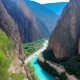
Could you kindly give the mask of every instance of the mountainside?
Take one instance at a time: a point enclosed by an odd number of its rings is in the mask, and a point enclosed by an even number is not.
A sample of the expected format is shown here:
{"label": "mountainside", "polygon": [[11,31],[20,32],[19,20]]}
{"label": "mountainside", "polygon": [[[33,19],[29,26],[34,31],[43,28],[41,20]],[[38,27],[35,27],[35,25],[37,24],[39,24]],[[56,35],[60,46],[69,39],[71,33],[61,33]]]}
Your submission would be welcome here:
{"label": "mountainside", "polygon": [[32,1],[26,0],[25,1],[25,2],[27,5],[31,10],[35,16],[36,17],[43,22],[45,26],[46,26],[50,33],[52,32],[52,29],[54,29],[57,21],[59,17],[59,16],[55,14],[55,13],[50,10],[46,8],[42,5],[38,3]]}
{"label": "mountainside", "polygon": [[[1,74],[0,79],[3,80],[9,80],[10,77],[11,79],[11,80],[15,78],[16,77],[13,78],[9,75],[13,74],[11,73],[15,71],[15,75],[16,73],[16,72],[20,69],[21,71],[21,66],[24,61],[24,57],[23,50],[20,37],[18,29],[18,26],[15,22],[10,16],[7,12],[2,3],[2,0],[0,0],[0,64],[1,62],[0,67],[0,76]],[[23,77],[21,78],[25,78],[23,76],[25,75],[23,75],[19,73],[18,72],[18,76],[19,74]],[[17,69],[15,68],[17,68],[19,67],[19,69],[15,70]],[[16,61],[18,62],[15,62]]]}
{"label": "mountainside", "polygon": [[2,2],[4,0],[0,0],[0,80],[25,80],[23,79],[32,80],[30,79],[38,80],[34,72],[32,67],[29,67],[31,66],[27,64],[27,65],[24,63],[25,59],[24,52],[23,50],[20,36],[18,26],[15,22],[15,21],[8,13]]}
{"label": "mountainside", "polygon": [[53,3],[43,4],[44,6],[45,7],[54,12],[58,15],[62,15],[61,14],[64,8],[68,3],[66,2],[61,2],[57,3]]}
{"label": "mountainside", "polygon": [[36,18],[39,29],[43,38],[49,38],[50,37],[50,33],[45,24],[38,18]]}
{"label": "mountainside", "polygon": [[19,58],[20,56],[20,55],[24,54],[23,53],[21,45],[21,40],[19,35],[18,26],[17,25],[11,17],[9,16],[2,3],[1,0],[0,1],[0,29],[2,29],[5,33],[6,31],[6,33],[13,41],[14,42],[15,54],[19,54]]}
{"label": "mountainside", "polygon": [[[80,35],[80,13],[79,15],[80,4],[79,6],[80,2],[79,0],[71,0],[69,4],[65,7],[61,16],[61,17],[58,22],[55,30],[52,34],[49,41],[48,49],[52,49],[54,54],[56,58],[61,59],[61,60],[64,59],[71,57],[74,57],[72,56],[76,55],[80,54],[80,51],[78,52],[79,49],[80,47],[79,41]],[[79,47],[78,49],[78,45]]]}
{"label": "mountainside", "polygon": [[31,11],[26,7],[28,6],[25,6],[24,2],[21,0],[20,0],[16,3],[14,0],[2,0],[2,2],[4,5],[4,6],[7,10],[7,11],[9,14],[15,21],[18,25],[18,27],[20,35],[22,42],[30,42],[38,39],[41,38],[40,32],[36,22],[35,18],[32,14]]}

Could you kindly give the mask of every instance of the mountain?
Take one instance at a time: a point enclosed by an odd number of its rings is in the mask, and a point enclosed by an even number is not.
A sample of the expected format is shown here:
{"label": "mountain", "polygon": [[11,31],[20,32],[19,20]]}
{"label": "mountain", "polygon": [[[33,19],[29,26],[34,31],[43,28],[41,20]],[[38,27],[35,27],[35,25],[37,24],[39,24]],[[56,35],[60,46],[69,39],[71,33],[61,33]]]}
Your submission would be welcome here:
{"label": "mountain", "polygon": [[[21,66],[24,62],[24,52],[22,46],[21,39],[19,33],[18,26],[8,13],[6,9],[5,10],[3,3],[2,5],[2,0],[0,0],[0,64],[1,62],[0,66],[1,70],[0,68],[0,75],[1,73],[0,79],[3,80],[9,80],[9,74],[12,74],[14,72],[18,72],[23,66],[21,68]],[[17,71],[16,69],[17,67]]]}
{"label": "mountain", "polygon": [[37,24],[41,33],[43,39],[44,38],[49,38],[50,37],[50,33],[45,24],[38,18],[36,18],[37,22]]}
{"label": "mountain", "polygon": [[[53,33],[52,31],[51,37],[50,37],[47,49],[44,51],[43,52],[39,57],[38,61],[41,66],[48,72],[54,76],[55,74],[59,79],[59,80],[80,80],[80,66],[79,68],[80,64],[80,0],[70,0],[70,1],[66,7],[65,7],[59,20],[58,21],[55,29]],[[72,75],[73,75],[73,79],[72,79]],[[69,75],[69,76],[67,75],[68,73]],[[62,76],[63,74],[63,78]]]}
{"label": "mountain", "polygon": [[71,0],[69,4],[65,7],[61,16],[61,17],[58,22],[55,30],[52,34],[49,41],[48,49],[52,49],[54,54],[57,59],[65,59],[71,57],[75,56],[73,55],[78,55],[78,52],[80,54],[80,52],[77,51],[80,50],[78,48],[79,44],[77,43],[79,43],[80,33],[80,13],[79,15],[80,4],[79,6],[80,2],[79,0]]}
{"label": "mountain", "polygon": [[50,10],[54,12],[58,15],[62,15],[61,14],[64,8],[68,3],[69,2],[61,2],[57,3],[51,3],[43,4],[43,6]]}
{"label": "mountain", "polygon": [[8,14],[1,1],[1,0],[0,1],[0,29],[1,29],[5,32],[6,32],[7,35],[13,40],[15,49],[15,53],[18,54],[22,55],[23,53],[21,45],[21,41],[18,29],[18,26],[15,22]]}
{"label": "mountain", "polygon": [[34,77],[33,69],[32,71],[31,68],[30,68],[24,63],[25,59],[24,60],[25,55],[24,57],[24,52],[23,50],[20,36],[18,26],[13,18],[11,18],[11,17],[8,13],[2,2],[4,0],[0,0],[0,80],[10,80],[8,79],[15,80],[20,80],[29,79],[33,79],[37,80],[36,77]]}
{"label": "mountain", "polygon": [[35,18],[32,14],[32,12],[27,8],[29,7],[25,6],[25,3],[21,0],[18,1],[17,3],[13,0],[2,0],[2,2],[8,13],[15,21],[18,25],[18,27],[21,39],[22,42],[31,42],[41,38],[40,32],[36,22]]}
{"label": "mountain", "polygon": [[57,21],[59,17],[59,16],[55,14],[55,13],[50,10],[46,8],[42,5],[33,1],[25,0],[24,0],[26,4],[31,10],[35,17],[42,21],[43,23],[49,31],[51,34],[52,30],[53,29],[54,29]]}

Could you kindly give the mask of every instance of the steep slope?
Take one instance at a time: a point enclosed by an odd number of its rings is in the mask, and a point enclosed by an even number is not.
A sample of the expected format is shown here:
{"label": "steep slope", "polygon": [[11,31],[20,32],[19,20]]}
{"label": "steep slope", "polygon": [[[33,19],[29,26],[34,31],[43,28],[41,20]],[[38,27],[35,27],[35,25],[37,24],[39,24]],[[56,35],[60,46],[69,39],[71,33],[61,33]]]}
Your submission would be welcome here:
{"label": "steep slope", "polygon": [[47,27],[51,34],[52,30],[53,29],[54,29],[59,16],[57,15],[53,12],[46,8],[42,5],[38,3],[32,1],[26,0],[25,1],[25,2],[27,5],[31,10],[35,16],[36,17],[43,22],[46,27]]}
{"label": "steep slope", "polygon": [[[50,38],[49,42],[48,49],[52,49],[54,54],[57,59],[61,59],[61,60],[71,57],[75,55],[78,55],[78,49],[79,51],[78,46],[80,34],[80,11],[79,13],[80,5],[79,6],[80,2],[79,0],[71,0],[69,4],[65,7],[61,17],[57,24],[55,31],[53,32]],[[80,52],[79,53],[80,55]]]}
{"label": "steep slope", "polygon": [[11,17],[9,16],[2,3],[1,0],[0,1],[0,27],[3,31],[7,33],[7,34],[13,41],[15,45],[14,46],[15,50],[14,48],[15,52],[15,54],[19,54],[18,58],[19,56],[19,58],[22,57],[23,53],[23,51],[21,45],[21,40],[19,35],[18,26],[17,25]]}
{"label": "steep slope", "polygon": [[45,7],[54,12],[58,15],[62,15],[61,14],[64,8],[68,3],[69,2],[61,2],[57,3],[51,3],[43,4],[44,6]]}
{"label": "steep slope", "polygon": [[33,79],[37,80],[37,78],[33,76],[35,76],[35,74],[32,68],[31,67],[24,64],[24,58],[23,49],[21,43],[21,41],[19,33],[18,26],[8,13],[6,9],[4,7],[2,3],[2,0],[0,0],[0,80],[24,80],[25,78],[30,80]]}
{"label": "steep slope", "polygon": [[25,6],[24,2],[21,0],[18,1],[18,4],[15,3],[14,0],[2,0],[2,2],[4,5],[4,6],[7,10],[10,15],[15,21],[18,25],[19,30],[22,42],[30,42],[38,39],[41,38],[40,32],[36,23],[36,21],[30,10],[26,7],[28,6]]}
{"label": "steep slope", "polygon": [[[19,69],[20,69],[20,71],[23,66],[21,66],[24,62],[24,58],[23,49],[21,43],[21,41],[19,33],[18,26],[15,22],[10,16],[7,12],[2,3],[2,0],[0,0],[0,64],[1,62],[0,69],[1,67],[0,72],[1,76],[0,77],[1,80],[9,80],[9,73],[12,74],[15,70],[15,75],[16,73]],[[20,68],[18,69],[16,71],[16,68]]]}
{"label": "steep slope", "polygon": [[36,18],[38,27],[39,27],[39,29],[43,38],[49,38],[50,37],[50,33],[45,24],[38,18]]}

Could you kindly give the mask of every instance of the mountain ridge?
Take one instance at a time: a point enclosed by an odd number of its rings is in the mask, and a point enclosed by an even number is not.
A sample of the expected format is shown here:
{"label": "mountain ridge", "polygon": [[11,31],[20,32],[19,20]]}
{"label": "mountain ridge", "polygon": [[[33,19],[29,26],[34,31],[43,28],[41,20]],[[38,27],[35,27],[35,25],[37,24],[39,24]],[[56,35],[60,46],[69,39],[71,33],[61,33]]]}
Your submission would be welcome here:
{"label": "mountain ridge", "polygon": [[58,15],[57,15],[50,10],[44,7],[42,7],[44,6],[40,4],[33,1],[25,0],[25,2],[27,5],[31,10],[35,16],[36,17],[42,21],[46,26],[51,34],[52,30],[52,28],[55,28],[56,23],[58,19]]}

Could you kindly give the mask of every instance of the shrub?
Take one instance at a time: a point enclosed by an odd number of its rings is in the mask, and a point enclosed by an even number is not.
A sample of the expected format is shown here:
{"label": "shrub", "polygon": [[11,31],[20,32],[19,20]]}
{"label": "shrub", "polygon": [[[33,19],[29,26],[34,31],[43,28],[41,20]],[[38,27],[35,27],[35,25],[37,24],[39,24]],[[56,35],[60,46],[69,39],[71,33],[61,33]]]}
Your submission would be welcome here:
{"label": "shrub", "polygon": [[60,74],[59,75],[60,80],[67,80],[67,76],[66,76],[65,72],[63,72]]}

